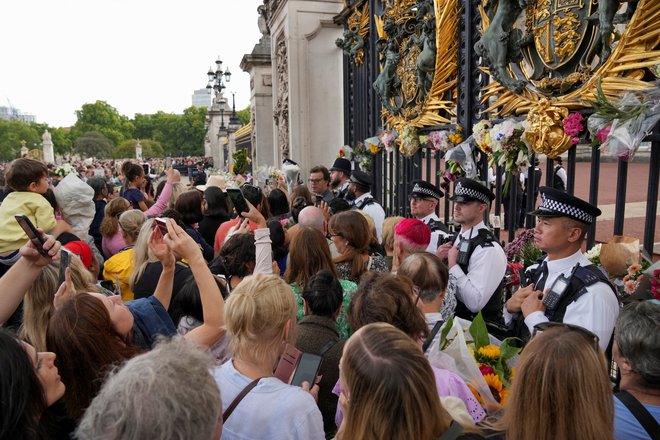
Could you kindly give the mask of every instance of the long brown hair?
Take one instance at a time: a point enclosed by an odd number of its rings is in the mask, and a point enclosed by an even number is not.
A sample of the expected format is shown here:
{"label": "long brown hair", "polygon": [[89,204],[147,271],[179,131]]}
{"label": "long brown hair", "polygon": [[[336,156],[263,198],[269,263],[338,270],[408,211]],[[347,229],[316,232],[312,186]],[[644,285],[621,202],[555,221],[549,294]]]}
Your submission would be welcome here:
{"label": "long brown hair", "polygon": [[118,197],[109,201],[106,206],[105,209],[104,217],[99,228],[99,230],[103,236],[110,237],[114,236],[119,230],[119,224],[118,219],[121,214],[129,209],[128,201],[122,197]]}
{"label": "long brown hair", "polygon": [[294,284],[301,289],[305,286],[308,280],[320,270],[325,269],[331,271],[334,276],[337,277],[336,267],[333,262],[327,241],[322,232],[310,227],[302,227],[294,237],[289,250],[288,266],[284,275],[285,281],[290,284]]}
{"label": "long brown hair", "polygon": [[67,388],[64,399],[68,415],[75,420],[79,420],[103,384],[104,378],[110,367],[140,353],[140,349],[132,345],[128,339],[117,332],[113,326],[108,312],[101,300],[88,294],[79,294],[68,300],[58,309],[49,322],[47,336],[47,348],[57,355],[59,372]]}
{"label": "long brown hair", "polygon": [[348,400],[345,418],[337,438],[341,440],[350,439],[371,440],[394,439],[436,440],[448,430],[452,419],[442,406],[435,385],[435,377],[430,365],[419,347],[405,334],[391,325],[383,323],[375,323],[366,326],[352,336],[345,346],[342,358],[340,371],[343,390]]}
{"label": "long brown hair", "polygon": [[571,438],[586,440],[613,440],[613,400],[607,370],[607,364],[602,351],[594,346],[594,340],[578,331],[563,327],[549,328],[531,340],[522,353],[516,367],[516,373],[502,418],[491,425],[497,430],[506,434],[507,440],[521,440],[533,437],[540,440]]}
{"label": "long brown hair", "polygon": [[[25,296],[23,314],[24,318],[20,333],[22,338],[29,342],[39,352],[47,352],[46,335],[49,321],[55,310],[53,302],[55,294],[59,287],[59,272],[60,264],[58,260],[43,268],[36,280],[32,283]],[[71,256],[70,273],[73,286],[76,291],[101,292],[100,288],[94,284],[94,280],[91,274],[85,267],[78,256]]]}
{"label": "long brown hair", "polygon": [[364,259],[364,255],[368,255],[368,250],[372,235],[367,220],[357,211],[351,210],[349,211],[344,211],[334,215],[330,219],[329,230],[333,234],[338,235],[347,240],[348,251],[333,260],[335,263],[352,262],[352,266],[351,277],[360,277],[366,270]]}
{"label": "long brown hair", "polygon": [[413,283],[406,277],[380,273],[369,272],[362,277],[359,287],[352,296],[348,311],[348,323],[351,329],[355,331],[368,324],[376,322],[384,322],[393,325],[416,341],[427,336],[428,328],[422,313],[416,306],[412,298]]}

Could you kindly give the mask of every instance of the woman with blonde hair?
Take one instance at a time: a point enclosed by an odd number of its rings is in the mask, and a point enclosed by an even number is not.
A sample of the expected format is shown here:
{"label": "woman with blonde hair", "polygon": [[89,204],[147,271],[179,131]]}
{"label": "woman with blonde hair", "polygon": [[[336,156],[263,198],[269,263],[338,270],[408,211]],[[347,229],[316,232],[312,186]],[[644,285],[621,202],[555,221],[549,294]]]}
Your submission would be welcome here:
{"label": "woman with blonde hair", "polygon": [[[149,241],[153,228],[154,219],[147,219],[141,229],[133,248],[133,270],[128,282],[129,288],[133,293],[135,299],[150,297],[155,290],[162,272],[163,268],[162,264],[150,248]],[[187,264],[181,260],[177,260],[174,269],[173,295],[181,291],[185,284],[186,280],[192,276],[192,272]]]}
{"label": "woman with blonde hair", "polygon": [[391,269],[393,261],[395,244],[395,229],[396,225],[404,219],[404,217],[398,216],[391,216],[393,217],[388,217],[383,221],[382,232],[382,239],[381,244],[385,252],[384,256],[389,268]]}
{"label": "woman with blonde hair", "polygon": [[[297,318],[299,322],[304,316],[304,305],[302,297],[302,293],[308,281],[321,270],[328,270],[337,278],[337,272],[332,260],[327,240],[319,230],[309,227],[302,227],[292,241],[289,252],[288,266],[283,279],[290,284],[296,299],[298,307]],[[346,339],[351,334],[347,322],[347,312],[352,293],[356,291],[357,285],[353,282],[341,278],[340,282],[343,292],[343,304],[337,320],[337,330],[342,339]]]}
{"label": "woman with blonde hair", "polygon": [[531,438],[542,440],[567,439],[594,440],[613,440],[613,425],[614,409],[606,359],[598,344],[598,337],[582,327],[566,324],[550,322],[536,325],[534,336],[524,349],[516,365],[515,377],[501,419],[488,424],[493,430],[507,440],[525,440]]}
{"label": "woman with blonde hair", "polygon": [[340,378],[343,388],[338,402],[345,416],[336,436],[337,440],[370,440],[395,439],[437,440],[450,430],[459,434],[448,438],[461,438],[462,426],[453,420],[441,404],[438,395],[433,386],[434,375],[430,365],[419,348],[408,335],[387,323],[372,323],[361,328],[346,343],[340,365]]}
{"label": "woman with blonde hair", "polygon": [[[55,293],[59,287],[59,275],[60,261],[58,260],[44,267],[36,279],[27,291],[23,305],[23,322],[20,332],[21,338],[34,346],[37,351],[42,352],[46,351],[46,332],[49,320],[55,311],[54,300]],[[96,285],[90,273],[85,267],[78,256],[71,255],[70,276],[75,291],[84,291],[101,292],[100,288]]]}
{"label": "woman with blonde hair", "polygon": [[369,251],[372,235],[366,218],[355,210],[339,212],[330,218],[329,229],[330,236],[340,255],[334,261],[339,278],[358,283],[362,274],[368,271],[377,272],[389,272],[386,261],[381,255],[370,256]]}
{"label": "woman with blonde hair", "polygon": [[103,278],[114,282],[124,301],[128,301],[134,299],[134,294],[129,284],[130,279],[135,267],[134,258],[134,247],[141,229],[147,218],[142,211],[137,209],[132,209],[121,214],[118,221],[121,233],[126,246],[106,261],[104,265]]}
{"label": "woman with blonde hair", "polygon": [[[293,344],[296,339],[296,304],[288,285],[276,275],[257,275],[245,277],[231,293],[225,307],[225,326],[231,338],[232,358],[213,372],[222,396],[224,425],[222,438],[226,440],[252,438],[277,440],[282,439],[325,439],[322,417],[307,382],[300,387],[286,384],[274,376],[274,369],[287,344]],[[315,394],[319,388],[315,386],[312,390]],[[226,411],[231,405],[233,412]]]}

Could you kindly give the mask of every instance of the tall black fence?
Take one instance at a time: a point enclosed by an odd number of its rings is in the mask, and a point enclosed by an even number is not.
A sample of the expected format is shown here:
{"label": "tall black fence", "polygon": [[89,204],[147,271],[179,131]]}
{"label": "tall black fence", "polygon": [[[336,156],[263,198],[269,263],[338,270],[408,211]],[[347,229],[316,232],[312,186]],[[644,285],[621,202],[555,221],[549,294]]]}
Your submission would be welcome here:
{"label": "tall black fence", "polygon": [[[348,55],[344,55],[345,142],[352,146],[378,133],[383,127],[381,116],[381,104],[373,89],[372,85],[380,72],[379,53],[377,49],[378,34],[374,17],[383,13],[385,3],[380,0],[349,0],[349,7],[369,5],[369,30],[364,41],[364,62],[358,65],[352,62]],[[382,204],[388,215],[409,216],[409,199],[410,181],[422,178],[438,186],[443,182],[444,161],[430,148],[422,147],[410,158],[403,156],[399,153],[382,151],[373,158],[372,168],[374,179],[373,194]],[[490,79],[479,69],[477,56],[474,51],[474,44],[479,35],[480,17],[477,9],[482,0],[460,0],[460,16],[458,27],[459,49],[458,67],[457,124],[461,126],[466,136],[470,134],[474,123],[483,117],[480,92]],[[646,214],[643,242],[644,249],[652,254],[656,227],[658,188],[660,181],[660,130],[656,129],[655,133],[647,138],[651,143]],[[613,234],[621,235],[624,229],[628,170],[628,162],[619,159],[618,164]],[[495,173],[495,187],[496,199],[491,208],[491,213],[498,219],[508,214],[511,219],[506,230],[495,227],[497,237],[513,239],[517,228],[516,216],[511,213],[504,213],[503,171],[500,167]],[[599,149],[592,149],[590,159],[589,202],[597,206],[600,179],[601,157]],[[574,147],[569,150],[565,165],[567,176],[567,193],[575,194],[577,151]],[[486,182],[488,178],[488,167],[487,158],[481,155],[476,158],[478,163],[478,179]],[[451,223],[451,202],[445,197],[439,205],[439,216],[447,222]],[[534,209],[535,194],[534,179],[529,178],[527,188],[527,212]],[[547,160],[545,184],[551,187],[554,173],[552,160]],[[512,185],[507,195],[510,209],[516,205],[516,185]],[[598,225],[594,223],[588,236],[587,248],[593,246]],[[336,21],[346,26],[349,13],[337,17]],[[421,133],[444,129],[450,127],[425,127]],[[533,227],[534,218],[529,216],[525,220],[525,227]],[[533,165],[535,156],[530,158]]]}

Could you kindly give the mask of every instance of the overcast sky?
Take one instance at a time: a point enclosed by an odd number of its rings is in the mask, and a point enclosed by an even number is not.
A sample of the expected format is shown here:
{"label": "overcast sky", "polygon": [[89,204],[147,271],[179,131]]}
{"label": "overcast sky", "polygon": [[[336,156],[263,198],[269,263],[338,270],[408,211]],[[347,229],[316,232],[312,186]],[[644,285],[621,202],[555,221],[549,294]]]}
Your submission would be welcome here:
{"label": "overcast sky", "polygon": [[257,25],[257,8],[263,0],[191,0],[185,1],[157,0],[0,0],[0,106],[8,106],[8,101],[23,112],[36,115],[37,121],[54,126],[69,126],[75,123],[75,111],[84,104],[102,100],[117,108],[120,113],[131,117],[136,113],[154,113],[160,110],[178,114],[190,106],[193,90],[206,87],[208,67],[220,56],[232,73],[226,92],[236,92],[237,110],[249,105],[249,75],[238,68],[244,53],[250,53],[261,35]]}

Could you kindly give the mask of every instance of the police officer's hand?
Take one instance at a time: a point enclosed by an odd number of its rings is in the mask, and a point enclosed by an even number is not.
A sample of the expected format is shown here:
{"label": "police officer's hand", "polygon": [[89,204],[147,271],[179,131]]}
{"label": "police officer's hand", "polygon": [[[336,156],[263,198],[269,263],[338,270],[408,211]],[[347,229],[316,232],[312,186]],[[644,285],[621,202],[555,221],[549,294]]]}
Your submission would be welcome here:
{"label": "police officer's hand", "polygon": [[545,306],[542,302],[545,295],[538,291],[535,291],[527,297],[521,304],[521,310],[524,317],[528,316],[532,313],[538,311],[545,312]]}
{"label": "police officer's hand", "polygon": [[437,256],[443,261],[447,260],[449,250],[453,247],[453,243],[444,243],[436,249],[436,256]]}
{"label": "police officer's hand", "polygon": [[525,299],[529,296],[534,293],[540,294],[541,292],[533,290],[535,285],[531,284],[527,286],[519,289],[518,289],[506,303],[506,308],[509,313],[517,313],[521,312],[521,306]]}
{"label": "police officer's hand", "polygon": [[457,264],[457,258],[459,253],[459,249],[458,246],[452,246],[448,251],[447,256],[448,264],[448,268],[451,268]]}

